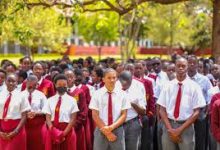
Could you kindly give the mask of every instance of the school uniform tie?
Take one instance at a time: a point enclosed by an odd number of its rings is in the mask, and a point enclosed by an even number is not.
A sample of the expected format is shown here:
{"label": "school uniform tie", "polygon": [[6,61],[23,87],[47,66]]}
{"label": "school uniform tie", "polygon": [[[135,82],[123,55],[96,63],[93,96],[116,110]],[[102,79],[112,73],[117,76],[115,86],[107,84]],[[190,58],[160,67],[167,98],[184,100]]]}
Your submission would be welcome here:
{"label": "school uniform tie", "polygon": [[7,115],[9,105],[11,100],[11,95],[13,94],[9,93],[9,95],[4,105],[3,115],[2,118],[5,119]]}
{"label": "school uniform tie", "polygon": [[108,125],[111,125],[113,123],[113,119],[112,106],[112,93],[110,92],[107,93],[109,94],[108,101]]}
{"label": "school uniform tie", "polygon": [[61,96],[59,96],[59,98],[55,108],[55,112],[54,123],[56,125],[58,125],[59,121],[59,117],[61,102]]}
{"label": "school uniform tie", "polygon": [[181,89],[182,83],[178,83],[179,87],[176,99],[176,102],[174,112],[174,116],[176,120],[179,116],[180,107],[182,92],[182,87]]}
{"label": "school uniform tie", "polygon": [[32,100],[32,93],[30,91],[28,98],[29,104],[31,104]]}

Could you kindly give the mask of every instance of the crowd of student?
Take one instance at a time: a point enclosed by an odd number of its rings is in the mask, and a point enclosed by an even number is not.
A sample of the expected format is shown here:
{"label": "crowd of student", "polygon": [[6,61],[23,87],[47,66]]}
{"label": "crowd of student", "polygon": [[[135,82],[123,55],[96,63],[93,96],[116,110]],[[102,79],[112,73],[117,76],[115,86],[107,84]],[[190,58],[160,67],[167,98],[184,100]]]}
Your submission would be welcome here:
{"label": "crowd of student", "polygon": [[143,60],[137,60],[129,59],[126,63],[116,61],[112,58],[108,58],[97,62],[91,57],[71,61],[67,55],[59,60],[33,62],[30,57],[21,58],[18,67],[11,61],[6,59],[1,62],[0,77],[0,150],[118,150],[220,150],[220,60],[212,58],[208,59],[198,58],[192,54],[187,56],[177,56],[171,60],[162,60],[156,57]]}

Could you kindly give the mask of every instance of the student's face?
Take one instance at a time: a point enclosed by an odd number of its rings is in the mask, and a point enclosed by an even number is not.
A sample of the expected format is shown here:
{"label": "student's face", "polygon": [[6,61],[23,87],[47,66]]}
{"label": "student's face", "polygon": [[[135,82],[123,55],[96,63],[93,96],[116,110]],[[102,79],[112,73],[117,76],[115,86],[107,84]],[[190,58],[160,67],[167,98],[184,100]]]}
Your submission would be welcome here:
{"label": "student's face", "polygon": [[174,79],[176,75],[175,74],[175,65],[173,64],[169,65],[167,68],[167,72],[166,72],[169,79],[170,80]]}
{"label": "student's face", "polygon": [[25,58],[25,60],[24,58],[21,65],[22,69],[22,70],[27,71],[31,68],[31,60],[29,58]]}
{"label": "student's face", "polygon": [[65,75],[67,79],[67,81],[68,87],[72,87],[74,84],[76,78],[75,77],[74,73],[71,71],[65,71]]}
{"label": "student's face", "polygon": [[197,71],[198,66],[198,62],[197,61],[194,57],[190,57],[189,59],[188,57],[188,67],[189,71]]}
{"label": "student's face", "polygon": [[181,76],[186,75],[188,69],[188,65],[186,60],[179,60],[181,61],[177,61],[176,64],[175,71],[176,69],[176,74]]}
{"label": "student's face", "polygon": [[125,67],[125,70],[130,71],[133,76],[135,68],[133,65],[129,65]]}
{"label": "student's face", "polygon": [[6,72],[9,73],[15,73],[16,71],[16,70],[13,66],[9,65],[10,66],[6,67]]}
{"label": "student's face", "polygon": [[161,61],[159,60],[153,60],[152,63],[153,68],[155,72],[156,73],[160,73],[161,69]]}
{"label": "student's face", "polygon": [[97,72],[93,71],[92,72],[91,76],[92,80],[93,83],[97,83],[99,79],[99,78],[96,73]]}
{"label": "student's face", "polygon": [[198,67],[198,72],[202,74],[204,74],[204,69],[203,62],[199,62]]}
{"label": "student's face", "polygon": [[1,86],[4,82],[5,80],[5,74],[1,72],[0,73],[0,84]]}
{"label": "student's face", "polygon": [[131,83],[131,81],[124,81],[120,80],[121,86],[122,84],[122,89],[125,90],[126,90],[130,87]]}
{"label": "student's face", "polygon": [[83,77],[79,75],[75,75],[75,83],[77,86],[82,83]]}
{"label": "student's face", "polygon": [[6,84],[8,91],[12,91],[16,88],[18,79],[15,75],[9,75],[6,79]]}
{"label": "student's face", "polygon": [[109,88],[113,88],[115,85],[117,79],[116,72],[114,71],[110,72],[108,72],[103,78],[103,82],[104,82],[106,87]]}
{"label": "student's face", "polygon": [[34,91],[32,90],[36,89],[37,85],[38,85],[37,81],[27,81],[27,89],[30,91]]}
{"label": "student's face", "polygon": [[67,86],[67,81],[63,79],[59,79],[61,80],[57,80],[56,84],[55,87],[56,85],[56,90],[57,90],[59,94],[64,94],[66,92]]}
{"label": "student's face", "polygon": [[144,69],[143,71],[143,67],[141,63],[137,63],[139,64],[135,64],[134,75],[138,77],[141,77],[143,73]]}
{"label": "student's face", "polygon": [[216,64],[214,64],[211,69],[211,73],[216,79],[220,74],[220,67]]}
{"label": "student's face", "polygon": [[33,74],[36,75],[39,80],[40,80],[42,75],[43,75],[44,71],[43,66],[42,65],[37,63],[37,65],[36,63],[33,67]]}

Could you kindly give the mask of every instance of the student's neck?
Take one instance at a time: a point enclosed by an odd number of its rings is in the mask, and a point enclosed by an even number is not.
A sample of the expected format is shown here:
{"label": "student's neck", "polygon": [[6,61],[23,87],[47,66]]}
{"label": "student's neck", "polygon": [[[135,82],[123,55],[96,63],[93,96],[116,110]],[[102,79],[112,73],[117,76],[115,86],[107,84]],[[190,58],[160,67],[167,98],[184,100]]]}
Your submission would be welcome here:
{"label": "student's neck", "polygon": [[177,77],[176,77],[178,81],[182,82],[186,77],[186,74],[182,75],[177,75]]}
{"label": "student's neck", "polygon": [[63,96],[65,93],[60,94],[62,93],[58,93],[59,96]]}
{"label": "student's neck", "polygon": [[115,86],[113,87],[106,87],[106,89],[110,92],[112,92],[114,90]]}

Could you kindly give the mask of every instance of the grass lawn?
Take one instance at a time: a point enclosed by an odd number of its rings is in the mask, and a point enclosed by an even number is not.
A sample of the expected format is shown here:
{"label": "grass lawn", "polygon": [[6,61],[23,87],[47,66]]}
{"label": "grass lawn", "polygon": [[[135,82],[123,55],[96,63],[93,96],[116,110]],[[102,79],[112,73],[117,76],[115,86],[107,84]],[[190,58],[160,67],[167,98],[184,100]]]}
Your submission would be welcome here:
{"label": "grass lawn", "polygon": [[[34,61],[43,60],[51,60],[58,59],[62,58],[62,55],[56,54],[35,54],[33,55],[33,59]],[[23,55],[21,54],[11,54],[5,55],[1,54],[0,57],[0,61],[2,61],[4,59],[8,59],[10,60],[17,65],[19,64],[19,59],[23,57]],[[162,59],[170,59],[168,55],[159,55],[143,54],[138,54],[136,55],[137,59],[145,59],[151,57],[149,58],[156,57],[160,57]],[[120,55],[105,55],[101,56],[101,60],[102,59],[109,57],[112,57],[118,60],[119,62],[120,60]],[[69,56],[71,60],[82,58],[85,58],[89,56],[70,56],[72,55]],[[92,57],[96,60],[98,60],[98,55],[93,55]],[[208,57],[207,55],[206,57]]]}

